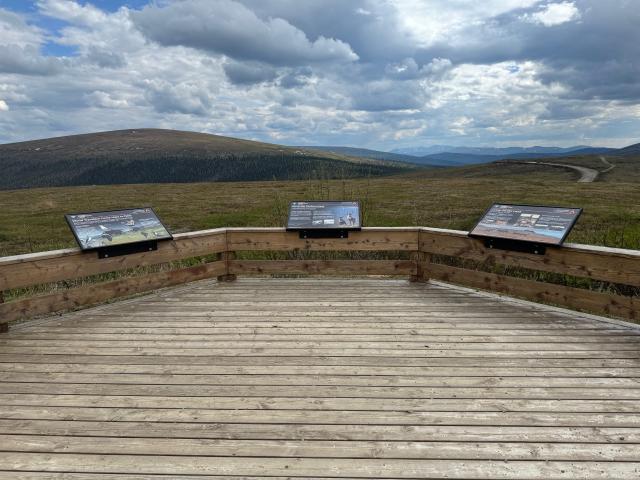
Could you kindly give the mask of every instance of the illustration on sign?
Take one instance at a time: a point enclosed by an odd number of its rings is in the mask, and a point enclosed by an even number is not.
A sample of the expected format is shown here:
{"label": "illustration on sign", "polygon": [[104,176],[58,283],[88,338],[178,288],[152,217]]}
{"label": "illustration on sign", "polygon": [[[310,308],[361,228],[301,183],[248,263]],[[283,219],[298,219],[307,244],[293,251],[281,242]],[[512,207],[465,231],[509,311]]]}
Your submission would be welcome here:
{"label": "illustration on sign", "polygon": [[359,202],[347,201],[297,201],[290,204],[289,216],[287,225],[287,229],[291,230],[312,229],[361,229],[360,207]]}
{"label": "illustration on sign", "polygon": [[523,205],[494,204],[486,213],[470,233],[469,235],[496,238],[500,238],[556,245],[561,245],[582,212],[581,208],[535,206]]}
{"label": "illustration on sign", "polygon": [[172,237],[151,208],[140,208],[138,209],[120,210],[101,212],[72,214],[64,215],[76,239],[82,250],[88,250],[117,245],[129,244],[157,240],[171,239]]}

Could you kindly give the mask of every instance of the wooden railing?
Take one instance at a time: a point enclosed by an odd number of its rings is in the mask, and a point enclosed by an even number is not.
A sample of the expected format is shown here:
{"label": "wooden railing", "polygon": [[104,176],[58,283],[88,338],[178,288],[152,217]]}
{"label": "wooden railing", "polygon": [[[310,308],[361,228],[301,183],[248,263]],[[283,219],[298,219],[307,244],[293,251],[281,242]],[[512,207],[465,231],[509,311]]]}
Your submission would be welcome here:
{"label": "wooden railing", "polygon": [[[280,228],[229,228],[178,234],[173,241],[160,243],[157,251],[98,260],[96,253],[82,253],[78,248],[0,258],[0,292],[80,279],[134,268],[147,267],[199,257],[206,258],[196,265],[97,282],[95,278],[72,288],[58,287],[51,293],[23,296],[0,305],[0,328],[7,330],[7,322],[101,303],[115,298],[198,280],[216,277],[220,280],[232,280],[238,275],[287,274],[366,275],[407,275],[414,281],[433,279],[506,294],[513,296],[626,319],[640,320],[639,298],[635,296],[614,294],[494,273],[477,269],[478,264],[486,268],[498,265],[559,274],[640,288],[640,251],[570,244],[560,248],[548,248],[544,256],[508,251],[487,249],[482,241],[467,236],[467,232],[429,228],[410,227],[406,228],[366,228],[359,232],[351,232],[348,239],[300,239],[297,234]],[[284,260],[246,259],[261,256],[259,252],[349,252],[385,252],[385,259],[288,259]],[[474,268],[463,268],[465,261],[475,262]]]}

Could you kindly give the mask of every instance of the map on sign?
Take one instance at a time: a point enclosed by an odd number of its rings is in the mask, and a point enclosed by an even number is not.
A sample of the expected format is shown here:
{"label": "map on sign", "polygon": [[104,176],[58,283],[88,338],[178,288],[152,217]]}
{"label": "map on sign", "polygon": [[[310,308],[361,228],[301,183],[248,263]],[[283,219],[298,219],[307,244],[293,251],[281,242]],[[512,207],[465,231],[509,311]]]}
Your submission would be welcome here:
{"label": "map on sign", "polygon": [[346,201],[297,201],[291,203],[287,225],[288,230],[336,229],[344,229],[359,230],[361,227],[360,202]]}
{"label": "map on sign", "polygon": [[168,231],[151,208],[134,209],[64,215],[79,245],[82,250],[89,250],[118,245],[129,244],[159,240],[172,239],[172,235]]}
{"label": "map on sign", "polygon": [[471,236],[477,236],[534,242],[543,244],[558,245],[562,244],[582,212],[582,208],[554,207],[504,204],[493,204],[470,233]]}

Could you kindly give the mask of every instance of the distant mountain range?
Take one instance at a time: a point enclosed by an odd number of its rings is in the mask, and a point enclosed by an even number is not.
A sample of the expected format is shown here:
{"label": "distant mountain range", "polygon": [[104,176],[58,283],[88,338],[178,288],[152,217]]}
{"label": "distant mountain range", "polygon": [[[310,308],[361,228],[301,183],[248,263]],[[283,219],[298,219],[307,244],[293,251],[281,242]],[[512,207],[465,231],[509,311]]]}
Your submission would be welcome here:
{"label": "distant mountain range", "polygon": [[435,146],[402,148],[390,150],[395,153],[421,157],[435,154],[446,153],[453,153],[479,155],[491,155],[498,156],[518,154],[566,154],[570,152],[595,148],[583,145],[571,147],[545,147],[541,146],[525,147],[503,147],[499,148],[489,147],[459,147],[447,145],[433,145]]}
{"label": "distant mountain range", "polygon": [[600,147],[578,146],[566,148],[558,147],[516,147],[496,148],[474,147],[456,147],[444,145],[438,145],[427,147],[422,147],[395,149],[390,152],[379,151],[359,148],[331,146],[307,146],[298,148],[314,149],[320,151],[338,153],[346,155],[382,160],[408,162],[430,167],[450,167],[494,162],[495,161],[512,159],[517,160],[525,159],[556,158],[571,156],[600,155],[622,155],[640,153],[640,144],[619,149]]}
{"label": "distant mountain range", "polygon": [[[421,156],[359,148],[336,146],[292,147],[201,133],[156,129],[132,129],[52,138],[0,145],[0,189],[88,185],[225,181],[296,180],[315,178],[348,178],[396,174],[427,167],[452,167],[498,161],[595,155],[622,156],[640,155],[640,143],[620,149],[599,148],[580,146],[570,148],[542,147],[481,148],[437,146],[427,148],[431,153]],[[432,152],[446,147],[454,151]]]}
{"label": "distant mountain range", "polygon": [[286,180],[317,178],[346,178],[394,174],[417,168],[414,164],[391,162],[360,156],[322,152],[201,133],[156,129],[132,129],[52,138],[0,145],[0,189],[86,185],[100,185],[146,183],[170,183],[222,181]]}

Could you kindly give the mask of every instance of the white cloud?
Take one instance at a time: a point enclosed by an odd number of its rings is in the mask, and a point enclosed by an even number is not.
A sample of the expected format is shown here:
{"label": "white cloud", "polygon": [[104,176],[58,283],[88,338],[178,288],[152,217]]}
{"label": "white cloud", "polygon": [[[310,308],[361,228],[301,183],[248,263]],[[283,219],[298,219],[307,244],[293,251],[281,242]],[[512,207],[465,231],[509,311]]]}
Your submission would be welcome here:
{"label": "white cloud", "polygon": [[37,5],[40,12],[44,15],[66,21],[70,23],[90,26],[99,24],[107,19],[107,14],[89,3],[82,5],[72,0],[38,0]]}
{"label": "white cloud", "polygon": [[541,0],[455,0],[389,0],[397,9],[403,26],[419,45],[424,47],[456,37],[458,33],[474,24],[479,24],[497,16],[516,9],[531,7]]}
{"label": "white cloud", "polygon": [[[569,144],[582,137],[608,139],[618,136],[625,142],[640,130],[636,75],[631,75],[640,63],[637,51],[621,49],[636,32],[633,12],[607,7],[612,14],[609,24],[598,23],[609,16],[591,13],[599,4],[594,1],[542,3],[537,0],[367,0],[300,2],[296,0],[213,0],[159,1],[140,11],[122,7],[110,12],[97,8],[101,3],[64,0],[40,0],[38,14],[57,18],[56,31],[43,31],[31,23],[36,16],[0,11],[0,142],[74,133],[145,126],[200,131],[294,144],[341,144],[382,148],[439,143],[547,143]],[[606,62],[592,59],[594,46],[583,47],[578,30],[572,48],[558,49],[554,34],[564,40],[563,22],[553,29],[538,28],[576,15],[552,6],[568,4],[581,7],[581,21],[570,28],[599,28],[598,43],[605,53]],[[72,48],[74,55],[67,57],[44,54],[50,41]],[[602,64],[612,67],[595,80],[583,71],[599,71]],[[600,96],[603,85],[622,100]],[[565,63],[559,69],[553,64],[560,56]],[[528,12],[527,23],[522,22],[523,11]]]}
{"label": "white cloud", "polygon": [[15,45],[22,48],[29,47],[36,47],[43,43],[45,33],[39,28],[28,24],[23,17],[8,10],[0,8],[0,44],[7,45]]}
{"label": "white cloud", "polygon": [[547,27],[551,27],[579,19],[580,17],[580,12],[574,2],[562,2],[560,3],[551,3],[544,6],[544,8],[536,12],[524,15],[522,19],[529,22],[543,25]]}
{"label": "white cloud", "polygon": [[90,105],[98,107],[107,108],[125,108],[129,106],[129,102],[123,98],[117,98],[113,95],[103,91],[97,90],[85,95],[85,98]]}
{"label": "white cloud", "polygon": [[62,68],[63,63],[59,58],[46,57],[41,54],[41,46],[45,41],[46,33],[39,28],[31,25],[21,16],[0,8],[0,73],[11,73],[35,75],[48,75],[56,73]]}
{"label": "white cloud", "polygon": [[185,0],[162,7],[153,5],[133,14],[133,18],[140,30],[150,39],[167,46],[178,45],[186,46],[225,55],[238,60],[260,61],[276,65],[298,65],[310,62],[353,62],[359,58],[345,42],[320,35],[316,40],[309,40],[305,33],[282,18],[273,18],[261,19],[252,10],[234,0]]}

